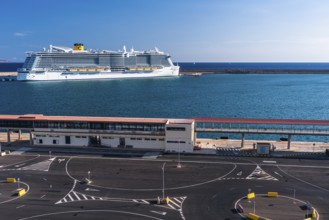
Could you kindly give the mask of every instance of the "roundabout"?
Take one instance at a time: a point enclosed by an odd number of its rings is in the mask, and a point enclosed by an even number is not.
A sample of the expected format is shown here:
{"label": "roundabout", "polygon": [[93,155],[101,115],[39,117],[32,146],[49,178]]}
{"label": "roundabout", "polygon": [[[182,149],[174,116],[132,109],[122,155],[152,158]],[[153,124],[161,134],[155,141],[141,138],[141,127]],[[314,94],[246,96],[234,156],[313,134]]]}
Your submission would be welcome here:
{"label": "roundabout", "polygon": [[312,206],[310,202],[287,196],[280,195],[276,192],[269,192],[266,194],[258,194],[250,193],[246,196],[239,199],[235,204],[235,209],[240,216],[244,218],[251,219],[283,219],[287,220],[304,219],[314,219],[318,220],[320,218],[317,210]]}

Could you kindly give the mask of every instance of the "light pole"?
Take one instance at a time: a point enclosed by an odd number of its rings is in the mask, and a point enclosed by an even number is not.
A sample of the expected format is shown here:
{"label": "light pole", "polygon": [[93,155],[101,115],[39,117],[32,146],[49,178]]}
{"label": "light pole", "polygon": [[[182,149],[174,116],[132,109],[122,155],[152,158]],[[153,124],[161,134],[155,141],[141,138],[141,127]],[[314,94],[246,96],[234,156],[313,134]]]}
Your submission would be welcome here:
{"label": "light pole", "polygon": [[295,194],[296,190],[294,189],[293,188],[294,192],[294,198],[293,203],[296,204],[295,198]]}
{"label": "light pole", "polygon": [[162,198],[164,201],[165,198],[165,194],[164,192],[165,188],[164,175],[164,170],[166,162],[164,162],[162,168],[162,187],[163,185],[162,190]]}
{"label": "light pole", "polygon": [[20,189],[20,178],[17,178],[18,189]]}
{"label": "light pole", "polygon": [[313,152],[314,154],[315,143],[313,143]]}
{"label": "light pole", "polygon": [[90,171],[88,171],[88,180],[91,181],[90,176]]}
{"label": "light pole", "polygon": [[181,168],[180,157],[180,141],[179,139],[178,148],[178,161],[177,168]]}
{"label": "light pole", "polygon": [[[248,194],[252,193],[251,192],[251,188],[248,188]],[[251,202],[248,196],[248,200],[249,204]]]}
{"label": "light pole", "polygon": [[254,200],[254,214],[256,214],[255,210],[255,206],[256,202]]}

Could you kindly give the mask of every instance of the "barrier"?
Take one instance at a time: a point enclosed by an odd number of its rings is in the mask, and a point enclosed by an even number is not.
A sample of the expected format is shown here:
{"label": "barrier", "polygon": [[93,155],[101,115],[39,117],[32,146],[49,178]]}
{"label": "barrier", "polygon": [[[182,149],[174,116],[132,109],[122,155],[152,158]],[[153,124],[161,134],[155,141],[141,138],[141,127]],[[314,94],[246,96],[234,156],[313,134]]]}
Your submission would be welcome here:
{"label": "barrier", "polygon": [[267,196],[268,194],[268,197],[278,197],[278,192],[268,192]]}
{"label": "barrier", "polygon": [[248,200],[254,198],[255,198],[255,193],[249,193],[248,195],[247,193],[247,198]]}
{"label": "barrier", "polygon": [[25,189],[20,189],[17,194],[19,195],[17,196],[23,196],[25,193],[26,195],[26,193]]}
{"label": "barrier", "polygon": [[16,182],[16,178],[7,178],[6,181],[8,183],[15,183]]}
{"label": "barrier", "polygon": [[253,213],[249,213],[248,215],[248,219],[253,220],[259,220],[259,216]]}
{"label": "barrier", "polygon": [[305,218],[307,219],[303,219],[306,220],[313,220],[310,218]]}
{"label": "barrier", "polygon": [[312,219],[316,219],[317,218],[317,214],[315,210],[316,209],[313,209],[312,214]]}
{"label": "barrier", "polygon": [[166,204],[168,204],[170,200],[168,196],[166,198]]}

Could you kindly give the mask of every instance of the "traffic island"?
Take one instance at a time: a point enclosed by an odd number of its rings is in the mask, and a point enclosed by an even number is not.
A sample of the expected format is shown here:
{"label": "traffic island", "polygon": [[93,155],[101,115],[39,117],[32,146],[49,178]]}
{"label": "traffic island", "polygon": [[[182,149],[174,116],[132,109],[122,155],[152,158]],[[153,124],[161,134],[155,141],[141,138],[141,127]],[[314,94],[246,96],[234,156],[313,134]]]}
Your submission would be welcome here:
{"label": "traffic island", "polygon": [[13,182],[13,180],[12,178],[8,178],[8,179],[0,181],[0,204],[1,204],[12,201],[12,200],[24,195],[27,191],[25,187],[23,188],[16,188],[18,187],[17,182]]}
{"label": "traffic island", "polygon": [[281,195],[277,192],[269,192],[266,194],[255,194],[252,198],[249,194],[246,196],[239,199],[235,204],[235,208],[240,216],[247,219],[303,219],[307,219],[318,220],[319,216],[317,211],[309,202],[286,196]]}

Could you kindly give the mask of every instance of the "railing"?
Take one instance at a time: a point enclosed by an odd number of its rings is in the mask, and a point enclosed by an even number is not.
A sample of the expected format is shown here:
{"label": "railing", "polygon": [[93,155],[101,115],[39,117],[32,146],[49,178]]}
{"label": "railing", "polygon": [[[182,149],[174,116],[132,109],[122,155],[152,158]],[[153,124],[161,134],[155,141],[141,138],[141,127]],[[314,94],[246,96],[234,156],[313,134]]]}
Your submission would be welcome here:
{"label": "railing", "polygon": [[329,135],[329,130],[325,130],[311,129],[310,130],[306,129],[279,129],[259,128],[200,128],[200,127],[195,129],[196,132],[207,132],[228,133],[240,133],[261,134],[285,134],[306,135]]}

